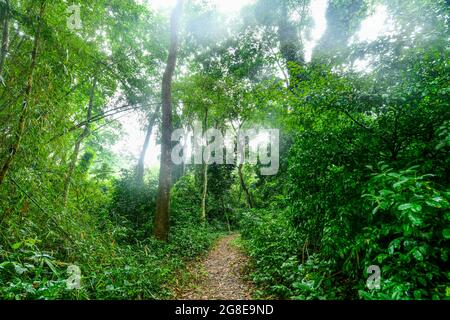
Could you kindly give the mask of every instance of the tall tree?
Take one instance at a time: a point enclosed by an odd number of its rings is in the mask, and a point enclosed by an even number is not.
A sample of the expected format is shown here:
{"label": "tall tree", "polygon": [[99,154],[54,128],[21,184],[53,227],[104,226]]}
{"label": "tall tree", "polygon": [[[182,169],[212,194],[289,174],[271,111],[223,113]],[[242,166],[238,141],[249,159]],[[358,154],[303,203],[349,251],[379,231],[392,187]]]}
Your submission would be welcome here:
{"label": "tall tree", "polygon": [[161,157],[156,212],[154,226],[154,234],[157,239],[164,241],[168,241],[169,227],[169,214],[171,179],[171,172],[172,168],[171,153],[172,115],[172,81],[176,65],[178,46],[178,29],[183,7],[183,0],[178,0],[177,4],[172,13],[171,20],[171,36],[169,52],[167,63],[162,82],[162,121],[161,144]]}
{"label": "tall tree", "polygon": [[[204,161],[203,168],[203,183],[202,202],[201,220],[206,222],[206,214],[207,216],[206,210],[207,212],[206,205],[207,201],[208,185],[208,165],[206,161]],[[208,107],[205,107],[205,111],[203,128],[204,132],[206,132],[208,123]]]}
{"label": "tall tree", "polygon": [[[297,27],[295,25],[290,19],[290,13],[288,4],[288,0],[283,0],[279,2],[279,10],[280,12],[277,20],[278,28],[278,34],[280,45],[280,51],[283,57],[288,65],[288,69],[289,73],[292,73],[290,64],[294,63],[298,65],[303,65],[305,61],[304,62],[303,49],[300,40]],[[307,5],[304,2],[303,5]]]}
{"label": "tall tree", "polygon": [[30,66],[28,77],[25,89],[24,98],[22,102],[22,108],[19,116],[19,120],[15,135],[15,139],[10,147],[5,160],[0,170],[0,185],[2,184],[18,151],[26,125],[26,121],[30,99],[33,87],[34,74],[37,64],[37,59],[40,42],[41,32],[46,5],[46,0],[40,2],[40,8],[38,17],[37,26],[35,33]]}
{"label": "tall tree", "polygon": [[140,155],[136,171],[136,179],[138,184],[142,185],[144,181],[144,168],[145,158],[150,142],[150,141],[155,123],[158,116],[160,112],[160,104],[158,104],[155,111],[149,119],[147,128],[146,135],[142,149]]}
{"label": "tall tree", "polygon": [[327,24],[327,28],[318,45],[314,51],[314,57],[320,59],[335,59],[342,55],[342,51],[348,47],[348,42],[353,33],[360,24],[362,20],[366,15],[367,9],[366,0],[329,0],[326,14]]}
{"label": "tall tree", "polygon": [[[279,51],[280,55],[284,61],[285,65],[283,69],[287,70],[289,79],[291,84],[295,83],[299,75],[296,66],[303,66],[305,62],[303,43],[301,36],[305,28],[310,0],[259,0],[255,2],[254,11],[255,19],[259,25],[264,27],[266,32],[270,34],[270,30],[276,30],[275,35],[279,44]],[[299,21],[292,19],[293,14],[301,15]]]}
{"label": "tall tree", "polygon": [[0,7],[1,12],[0,13],[0,19],[2,19],[2,25],[3,29],[2,34],[2,39],[0,55],[0,80],[4,85],[3,74],[4,64],[8,50],[9,42],[9,9],[10,11],[9,4],[9,0],[5,0],[5,2],[1,2]]}
{"label": "tall tree", "polygon": [[95,92],[97,81],[95,77],[92,84],[87,112],[86,120],[82,134],[80,135],[75,144],[74,150],[72,155],[70,161],[69,167],[67,172],[64,184],[63,199],[64,207],[66,207],[68,198],[69,191],[73,173],[75,169],[79,154],[82,142],[85,138],[89,136],[94,104]]}
{"label": "tall tree", "polygon": [[249,191],[244,179],[243,168],[243,164],[239,164],[238,166],[238,170],[239,180],[243,193],[244,192],[246,199],[247,204],[250,209],[253,208],[253,203],[252,198]]}

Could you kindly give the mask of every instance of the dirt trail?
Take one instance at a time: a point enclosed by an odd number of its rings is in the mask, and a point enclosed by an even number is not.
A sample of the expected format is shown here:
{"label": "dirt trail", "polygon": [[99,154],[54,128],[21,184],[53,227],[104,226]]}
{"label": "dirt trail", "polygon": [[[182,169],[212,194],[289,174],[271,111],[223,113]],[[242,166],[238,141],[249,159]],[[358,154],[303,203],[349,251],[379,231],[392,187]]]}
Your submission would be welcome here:
{"label": "dirt trail", "polygon": [[210,252],[206,259],[189,267],[189,270],[194,280],[182,289],[178,295],[178,299],[183,300],[251,300],[251,284],[243,280],[243,270],[248,263],[248,258],[232,243],[238,236],[236,233],[219,239],[216,245]]}

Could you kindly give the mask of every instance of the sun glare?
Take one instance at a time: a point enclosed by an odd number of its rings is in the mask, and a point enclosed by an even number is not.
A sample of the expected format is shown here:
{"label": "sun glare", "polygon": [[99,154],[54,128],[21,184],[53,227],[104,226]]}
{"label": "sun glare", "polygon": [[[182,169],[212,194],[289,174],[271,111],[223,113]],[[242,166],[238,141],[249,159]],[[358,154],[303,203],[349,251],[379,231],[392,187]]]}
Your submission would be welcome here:
{"label": "sun glare", "polygon": [[311,39],[305,42],[305,58],[307,62],[311,61],[312,55],[313,50],[324,33],[326,29],[327,24],[326,20],[327,0],[313,0],[311,4],[311,13],[314,23],[314,27],[311,33]]}
{"label": "sun glare", "polygon": [[[120,120],[125,132],[125,136],[120,140],[114,148],[115,152],[123,157],[130,158],[138,158],[141,150],[145,135],[144,131],[140,129],[139,121],[136,116],[130,115]],[[378,6],[373,14],[367,18],[362,22],[360,30],[353,36],[353,41],[374,41],[381,35],[389,32],[392,26],[387,13],[387,8],[383,6]],[[328,0],[312,0],[310,9],[314,24],[309,41],[305,41],[305,55],[306,61],[310,61],[314,48],[324,33],[327,27],[326,16],[326,12],[328,4]],[[216,7],[218,12],[229,15],[240,11],[244,6],[252,4],[256,0],[210,0],[211,4]],[[159,158],[160,148],[156,141],[156,133],[154,132],[145,160],[146,167],[159,166]],[[177,0],[140,0],[141,3],[146,3],[155,10],[162,11],[170,11],[175,5]],[[370,61],[361,60],[356,62],[354,66],[356,70],[365,70]],[[268,137],[260,136],[257,143],[263,142]]]}
{"label": "sun glare", "polygon": [[[209,2],[216,7],[219,12],[224,13],[229,13],[238,12],[241,8],[254,2],[254,0],[212,0]],[[140,2],[147,2],[150,6],[156,10],[168,10],[172,8],[175,4],[176,0],[143,0]]]}
{"label": "sun glare", "polygon": [[382,35],[386,34],[390,32],[392,28],[392,24],[389,18],[387,9],[385,6],[379,5],[375,10],[374,14],[365,19],[362,23],[359,31],[356,35],[357,40],[370,42],[375,40]]}

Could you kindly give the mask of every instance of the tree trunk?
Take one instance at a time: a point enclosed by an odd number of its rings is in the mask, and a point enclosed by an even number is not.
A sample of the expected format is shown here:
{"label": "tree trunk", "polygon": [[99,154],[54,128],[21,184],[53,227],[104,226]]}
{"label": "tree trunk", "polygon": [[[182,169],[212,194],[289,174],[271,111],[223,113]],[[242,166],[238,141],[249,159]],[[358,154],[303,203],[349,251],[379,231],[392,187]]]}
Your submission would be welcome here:
{"label": "tree trunk", "polygon": [[45,12],[45,5],[46,3],[45,0],[41,2],[38,25],[36,30],[32,52],[31,60],[31,64],[29,69],[29,73],[25,90],[24,98],[22,104],[22,108],[19,116],[19,120],[17,130],[15,136],[15,140],[10,147],[9,152],[0,170],[0,184],[1,186],[19,149],[23,134],[25,129],[26,123],[26,118],[32,90],[33,88],[33,78],[37,63],[37,57],[40,41],[42,22],[43,17]]}
{"label": "tree trunk", "polygon": [[283,0],[281,3],[281,15],[278,24],[278,35],[280,43],[280,52],[288,65],[287,67],[290,79],[291,80],[294,72],[292,70],[293,68],[288,64],[293,63],[300,65],[304,65],[304,58],[297,31],[294,25],[289,20],[289,11],[287,5],[287,1]]}
{"label": "tree trunk", "polygon": [[176,65],[178,46],[178,27],[183,5],[183,0],[178,0],[177,4],[171,16],[171,38],[168,59],[162,82],[162,116],[161,159],[159,179],[159,184],[154,225],[154,235],[158,240],[167,241],[169,232],[169,214],[171,178],[172,163],[171,158],[172,109],[172,80]]}
{"label": "tree trunk", "polygon": [[253,208],[253,204],[252,201],[251,196],[247,187],[244,179],[242,170],[243,166],[243,164],[240,164],[238,167],[238,171],[241,187],[245,194],[248,207],[251,209]]}
{"label": "tree trunk", "polygon": [[231,226],[227,211],[224,204],[224,199],[222,194],[221,199],[222,213],[226,218],[228,229],[228,230],[231,234]]}
{"label": "tree trunk", "polygon": [[[202,206],[201,219],[204,223],[206,220],[206,202],[207,198],[208,182],[208,165],[204,158],[203,171],[203,187],[202,202]],[[208,110],[206,107],[205,111],[204,126],[204,133],[205,133],[207,129],[208,115]]]}
{"label": "tree trunk", "polygon": [[331,62],[336,63],[336,59],[342,58],[343,52],[342,52],[346,47],[355,27],[359,26],[367,14],[367,8],[363,0],[344,1],[336,0],[329,0],[326,13],[327,27],[323,35],[318,44],[314,49],[313,54],[313,60],[323,63]]}
{"label": "tree trunk", "polygon": [[0,56],[0,82],[4,83],[3,74],[3,70],[6,57],[8,51],[9,41],[9,0],[6,0],[5,4],[5,8],[3,14],[2,20],[3,25],[2,42]]}
{"label": "tree trunk", "polygon": [[158,105],[158,106],[151,118],[149,119],[147,131],[145,139],[141,153],[139,159],[136,171],[136,180],[139,185],[143,185],[144,181],[144,175],[145,155],[146,155],[152,134],[154,125],[156,121],[158,115],[160,111],[160,105]]}
{"label": "tree trunk", "polygon": [[63,198],[63,202],[65,208],[68,200],[69,191],[73,173],[75,169],[82,141],[89,135],[90,131],[90,123],[92,118],[92,114],[94,103],[96,84],[97,82],[95,78],[94,78],[90,94],[89,104],[88,106],[86,122],[82,133],[77,140],[74,149],[73,153],[71,157],[70,164],[67,172],[65,181],[64,185]]}

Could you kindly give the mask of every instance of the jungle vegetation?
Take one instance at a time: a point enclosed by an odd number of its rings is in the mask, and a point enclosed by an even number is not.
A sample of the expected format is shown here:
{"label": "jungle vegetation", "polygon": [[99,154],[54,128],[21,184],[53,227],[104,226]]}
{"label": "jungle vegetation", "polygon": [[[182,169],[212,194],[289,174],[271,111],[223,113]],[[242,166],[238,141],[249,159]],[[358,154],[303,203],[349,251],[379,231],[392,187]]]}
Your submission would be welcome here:
{"label": "jungle vegetation", "polygon": [[[144,1],[130,0],[2,0],[0,9],[0,299],[164,299],[173,297],[171,287],[188,262],[204,255],[218,237],[227,232],[238,232],[251,264],[248,276],[257,288],[255,298],[292,299],[447,299],[450,294],[449,252],[450,224],[450,145],[449,0],[327,0],[325,31],[310,49],[316,22],[312,13],[317,0],[253,0],[232,15],[218,11],[214,1],[178,0],[168,12],[157,10]],[[221,131],[257,128],[279,129],[279,173],[269,176],[261,175],[262,163],[228,164],[174,164],[171,159],[173,129],[192,128],[196,122]],[[139,117],[143,134],[140,156],[124,160],[113,148],[127,130],[119,120],[130,113]],[[387,32],[362,41],[360,35],[380,8],[386,13]],[[380,289],[367,287],[368,267],[376,265],[381,270]],[[66,287],[72,265],[81,269],[81,287],[74,289]],[[149,154],[161,153],[158,169],[144,165]],[[150,144],[152,135],[156,137],[157,150]],[[77,4],[82,25],[77,25]]]}

